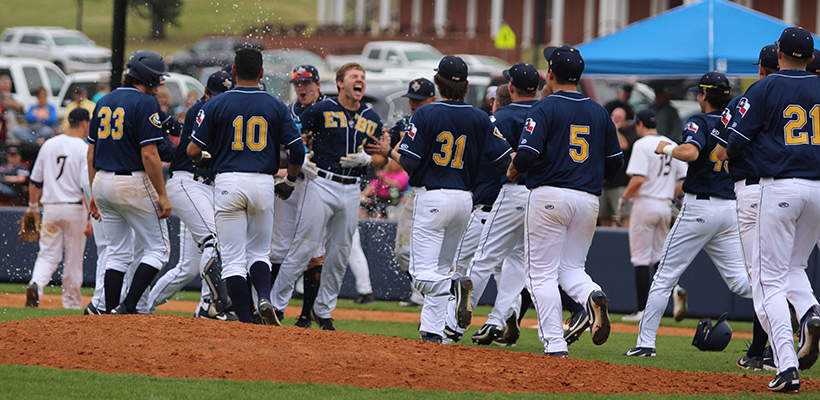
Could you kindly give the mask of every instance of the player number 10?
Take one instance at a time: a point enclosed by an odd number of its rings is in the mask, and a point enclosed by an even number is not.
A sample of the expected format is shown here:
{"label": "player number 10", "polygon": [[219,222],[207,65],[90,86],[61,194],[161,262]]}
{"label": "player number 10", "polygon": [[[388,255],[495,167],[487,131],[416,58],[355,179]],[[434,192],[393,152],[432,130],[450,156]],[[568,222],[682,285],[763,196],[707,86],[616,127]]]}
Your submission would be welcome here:
{"label": "player number 10", "polygon": [[244,149],[244,141],[245,131],[247,132],[247,145],[250,150],[255,151],[260,151],[266,147],[267,129],[267,121],[262,117],[256,116],[249,118],[247,125],[247,129],[243,130],[243,116],[239,115],[233,121],[234,131],[234,140],[232,144],[232,149],[240,151]]}
{"label": "player number 10", "polygon": [[[467,137],[464,135],[459,136],[455,141],[452,133],[448,131],[443,131],[437,135],[436,140],[437,142],[441,143],[441,154],[437,153],[433,153],[433,159],[436,164],[440,166],[447,166],[452,159],[451,168],[461,169],[463,166],[463,161],[462,159]],[[455,143],[455,155],[453,158],[453,145]]]}
{"label": "player number 10", "polygon": [[[808,132],[798,131],[803,128],[806,122],[806,111],[799,105],[790,105],[783,111],[783,117],[788,118],[797,117],[791,120],[785,125],[784,130],[785,144],[790,145],[809,144]],[[816,105],[810,110],[810,115],[812,122],[811,145],[820,145],[820,105]]]}

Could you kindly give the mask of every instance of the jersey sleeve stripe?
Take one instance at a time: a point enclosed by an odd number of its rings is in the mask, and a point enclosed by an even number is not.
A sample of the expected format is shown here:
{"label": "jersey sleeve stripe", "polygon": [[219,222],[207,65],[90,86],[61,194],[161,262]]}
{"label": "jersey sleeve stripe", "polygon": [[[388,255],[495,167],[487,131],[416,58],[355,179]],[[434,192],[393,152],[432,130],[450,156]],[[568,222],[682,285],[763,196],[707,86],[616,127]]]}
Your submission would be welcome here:
{"label": "jersey sleeve stripe", "polygon": [[518,146],[519,151],[523,148],[525,148],[538,155],[540,155],[540,151],[530,146],[522,144],[519,144],[519,148]]}
{"label": "jersey sleeve stripe", "polygon": [[620,155],[623,155],[623,152],[619,151],[619,152],[610,155],[606,155],[605,158],[609,158],[616,157]]}
{"label": "jersey sleeve stripe", "polygon": [[92,144],[96,142],[96,140],[90,137],[88,137],[86,138],[87,142]]}
{"label": "jersey sleeve stripe", "polygon": [[405,149],[400,149],[398,150],[399,154],[401,154],[411,156],[417,159],[421,160],[421,157],[418,155],[409,150]]}
{"label": "jersey sleeve stripe", "polygon": [[140,142],[140,145],[143,146],[148,144],[159,143],[163,142],[164,139],[161,137],[159,138],[152,138],[144,140]]}
{"label": "jersey sleeve stripe", "polygon": [[697,142],[697,141],[689,139],[688,139],[683,143],[689,143],[695,145],[697,148],[698,146],[699,151],[702,150],[700,143]]}
{"label": "jersey sleeve stripe", "polygon": [[750,139],[735,129],[733,128],[729,128],[731,131],[737,134],[746,141],[749,142],[750,142]]}
{"label": "jersey sleeve stripe", "polygon": [[727,141],[720,137],[717,131],[714,131],[710,134],[714,137],[721,143],[725,146],[727,143]]}
{"label": "jersey sleeve stripe", "polygon": [[492,161],[491,163],[494,163],[498,161],[512,152],[512,148],[508,149],[501,155]]}
{"label": "jersey sleeve stripe", "polygon": [[285,145],[286,147],[291,145],[292,144],[302,140],[301,137],[299,137],[286,144]]}
{"label": "jersey sleeve stripe", "polygon": [[195,135],[191,135],[190,137],[192,141],[196,142],[200,147],[205,148],[207,147],[207,144],[198,139]]}

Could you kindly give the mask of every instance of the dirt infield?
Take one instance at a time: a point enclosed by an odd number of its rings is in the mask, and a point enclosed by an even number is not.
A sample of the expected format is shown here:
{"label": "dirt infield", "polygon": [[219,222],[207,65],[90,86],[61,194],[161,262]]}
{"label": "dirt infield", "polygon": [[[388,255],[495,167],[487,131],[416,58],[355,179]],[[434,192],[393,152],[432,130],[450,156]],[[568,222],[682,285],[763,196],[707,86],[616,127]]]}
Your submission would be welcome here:
{"label": "dirt infield", "polygon": [[[767,375],[695,373],[568,359],[557,359],[534,354],[452,345],[440,345],[393,337],[290,327],[282,328],[198,319],[174,315],[96,316],[70,316],[11,321],[0,323],[4,339],[0,344],[0,363],[32,365],[65,369],[76,369],[167,377],[295,382],[313,382],[375,388],[395,387],[426,390],[564,393],[574,392],[597,393],[668,393],[691,394],[766,392]],[[820,382],[805,379],[801,391],[820,390]]]}

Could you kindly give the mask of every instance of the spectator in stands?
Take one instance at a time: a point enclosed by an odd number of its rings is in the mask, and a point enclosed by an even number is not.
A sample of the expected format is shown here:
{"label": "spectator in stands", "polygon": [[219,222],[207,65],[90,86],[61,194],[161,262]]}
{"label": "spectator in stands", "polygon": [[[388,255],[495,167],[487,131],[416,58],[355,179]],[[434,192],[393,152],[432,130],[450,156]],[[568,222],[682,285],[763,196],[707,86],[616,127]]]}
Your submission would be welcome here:
{"label": "spectator in stands", "polygon": [[97,91],[90,100],[94,102],[94,104],[98,102],[100,98],[109,93],[111,90],[109,82],[105,81],[106,82],[98,82],[97,85]]}
{"label": "spectator in stands", "polygon": [[162,85],[161,85],[156,88],[155,95],[160,105],[160,109],[164,112],[168,114],[172,114],[174,112],[171,108],[171,94],[168,88]]}
{"label": "spectator in stands", "polygon": [[9,147],[7,151],[7,161],[0,168],[0,194],[5,200],[10,201],[15,204],[15,200],[22,200],[23,202],[27,199],[23,199],[23,189],[27,183],[30,173],[23,161],[19,151],[16,147]]}
{"label": "spectator in stands", "polygon": [[[598,225],[607,227],[614,226],[628,227],[629,223],[629,217],[631,210],[631,204],[625,204],[620,221],[613,221],[613,217],[617,214],[618,200],[622,195],[629,181],[629,177],[625,174],[625,167],[622,167],[613,179],[608,181],[604,182],[602,194],[599,198],[599,206]],[[611,118],[617,129],[617,134],[620,146],[624,154],[625,164],[627,164],[631,153],[632,146],[638,137],[634,127],[626,117],[627,112],[622,107],[616,107],[611,113]]]}
{"label": "spectator in stands", "polygon": [[[66,106],[65,115],[69,115],[73,110],[79,107],[87,110],[91,116],[93,115],[96,103],[88,99],[88,91],[83,87],[77,87],[72,94],[74,100]],[[66,131],[69,126],[68,118],[66,117],[61,124],[61,130]]]}
{"label": "spectator in stands", "polygon": [[360,203],[362,207],[360,210],[360,218],[386,218],[386,208],[391,205],[394,206],[398,205],[401,195],[407,187],[409,176],[398,163],[391,161],[383,169],[376,172],[376,179],[372,180],[362,193],[360,199]]}
{"label": "spectator in stands", "polygon": [[37,104],[32,105],[26,113],[25,117],[28,127],[18,127],[12,130],[12,135],[23,144],[34,145],[40,146],[47,139],[55,134],[55,128],[58,122],[58,115],[56,109],[53,105],[48,103],[48,96],[45,88],[41,87],[36,90]]}
{"label": "spectator in stands", "polygon": [[12,79],[7,75],[2,75],[0,78],[0,110],[0,135],[0,139],[4,144],[7,138],[7,133],[19,124],[18,115],[23,114],[23,108],[22,104],[15,100],[12,94]]}
{"label": "spectator in stands", "polygon": [[656,113],[657,127],[658,134],[668,137],[680,145],[682,138],[682,123],[677,109],[669,101],[667,89],[665,85],[658,85],[654,87],[655,95],[655,101],[650,108]]}
{"label": "spectator in stands", "polygon": [[619,87],[618,91],[617,98],[607,103],[604,107],[610,114],[618,107],[623,108],[626,113],[626,120],[630,121],[634,119],[634,109],[628,104],[633,90],[633,85],[625,83]]}

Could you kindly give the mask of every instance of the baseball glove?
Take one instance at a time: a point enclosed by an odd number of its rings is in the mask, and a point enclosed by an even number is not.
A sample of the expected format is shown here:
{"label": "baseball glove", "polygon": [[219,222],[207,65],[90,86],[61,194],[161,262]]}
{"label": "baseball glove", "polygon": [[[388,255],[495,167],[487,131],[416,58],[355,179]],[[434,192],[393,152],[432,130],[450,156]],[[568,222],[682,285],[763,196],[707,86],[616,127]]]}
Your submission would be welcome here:
{"label": "baseball glove", "polygon": [[30,242],[36,242],[40,239],[41,217],[38,209],[29,208],[26,211],[20,221],[19,237],[25,241]]}

